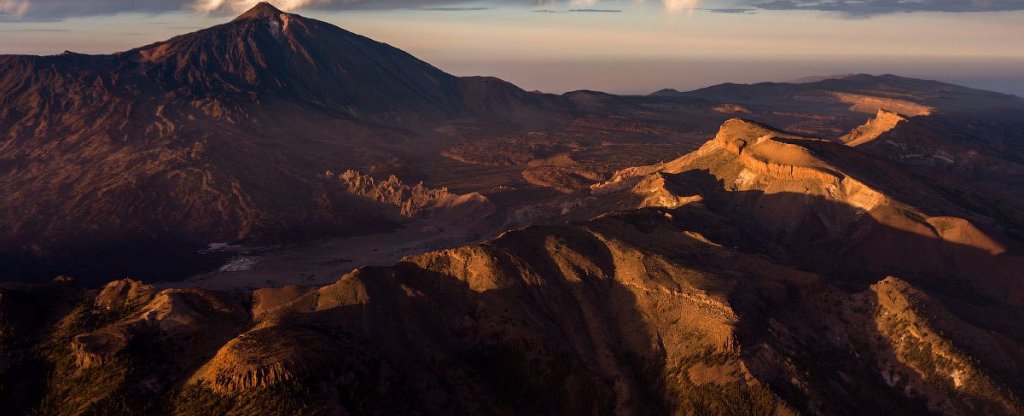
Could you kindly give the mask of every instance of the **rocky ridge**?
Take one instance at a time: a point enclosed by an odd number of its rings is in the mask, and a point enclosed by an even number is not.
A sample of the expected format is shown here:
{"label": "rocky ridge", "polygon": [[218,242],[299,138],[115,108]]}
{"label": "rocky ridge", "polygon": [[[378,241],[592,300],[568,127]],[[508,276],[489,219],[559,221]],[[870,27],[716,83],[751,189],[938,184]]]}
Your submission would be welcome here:
{"label": "rocky ridge", "polygon": [[[920,186],[903,191],[902,165],[869,156],[841,143],[802,137],[743,120],[731,120],[701,149],[672,162],[620,171],[612,181],[592,188],[592,198],[614,201],[625,209],[584,221],[514,230],[480,244],[410,256],[393,266],[357,268],[329,286],[264,288],[248,295],[196,290],[159,290],[136,281],[114,281],[97,293],[55,283],[48,287],[6,286],[0,292],[0,327],[49,327],[17,341],[5,337],[9,369],[40,360],[54,366],[33,409],[42,414],[82,414],[119,408],[170,414],[321,413],[592,413],[643,414],[677,412],[732,414],[860,413],[1017,414],[1024,410],[1018,383],[1024,363],[1018,281],[1011,272],[1020,250],[997,232],[979,227],[987,218],[949,201],[926,205],[944,215],[927,215],[913,204],[943,200]],[[36,317],[10,314],[33,291],[72,292],[63,305]],[[403,185],[348,173],[349,180],[388,195]],[[27,373],[3,372],[12,382]],[[912,265],[891,259],[916,257]],[[894,181],[882,186],[875,175]]]}

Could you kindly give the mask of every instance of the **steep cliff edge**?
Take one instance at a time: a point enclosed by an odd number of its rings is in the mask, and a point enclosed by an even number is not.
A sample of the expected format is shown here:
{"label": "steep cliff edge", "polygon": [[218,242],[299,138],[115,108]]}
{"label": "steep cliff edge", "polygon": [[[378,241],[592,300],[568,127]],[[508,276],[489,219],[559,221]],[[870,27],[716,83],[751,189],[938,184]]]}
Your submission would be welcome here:
{"label": "steep cliff edge", "polygon": [[871,281],[881,275],[896,275],[934,289],[955,290],[967,289],[1016,309],[1024,297],[1024,286],[1016,270],[1024,264],[1021,248],[995,212],[984,207],[983,200],[957,197],[967,191],[960,182],[937,173],[926,183],[912,168],[861,152],[833,141],[802,137],[736,118],[723,124],[715,138],[696,151],[671,162],[619,171],[610,181],[593,186],[591,192],[601,200],[648,201],[643,195],[665,194],[658,199],[670,207],[678,205],[678,199],[697,200],[712,210],[744,225],[745,229],[781,256],[811,269]]}

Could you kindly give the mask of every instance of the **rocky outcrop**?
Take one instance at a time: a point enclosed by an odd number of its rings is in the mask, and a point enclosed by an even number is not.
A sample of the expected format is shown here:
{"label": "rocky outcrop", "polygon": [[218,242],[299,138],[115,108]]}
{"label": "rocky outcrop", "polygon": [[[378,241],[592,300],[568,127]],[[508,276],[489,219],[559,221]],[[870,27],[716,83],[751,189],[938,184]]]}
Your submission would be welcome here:
{"label": "rocky outcrop", "polygon": [[817,157],[808,149],[797,144],[802,140],[811,140],[779,132],[763,125],[740,119],[731,119],[723,124],[713,141],[738,157],[739,162],[755,173],[781,179],[792,180],[816,180],[837,184],[844,178],[835,169]]}
{"label": "rocky outcrop", "polygon": [[251,330],[230,341],[220,349],[211,361],[203,367],[193,380],[206,386],[221,394],[230,394],[272,386],[295,380],[334,366],[339,361],[334,358],[341,350],[330,338],[300,328],[273,327]]}
{"label": "rocky outcrop", "polygon": [[[610,180],[592,187],[592,194],[603,199],[653,203],[664,202],[664,206],[676,206],[680,198],[695,198],[713,210],[745,224],[767,244],[777,245],[786,256],[804,257],[817,270],[856,274],[865,280],[876,274],[898,274],[916,283],[941,281],[967,282],[978,291],[1013,304],[1024,295],[1024,288],[1011,270],[1024,260],[1019,249],[1010,250],[1005,239],[980,225],[994,222],[958,200],[947,197],[958,192],[948,189],[936,191],[932,182],[921,182],[915,172],[832,141],[800,137],[754,122],[734,118],[724,123],[715,137],[697,151],[670,162],[621,170]],[[637,199],[639,184],[656,184],[658,199]],[[836,271],[837,264],[847,264],[845,271]],[[968,276],[980,275],[989,276],[983,280]],[[887,119],[890,113],[882,112],[879,117]]]}
{"label": "rocky outcrop", "polygon": [[413,186],[406,185],[393,174],[381,182],[368,175],[364,175],[354,170],[348,170],[335,176],[331,171],[324,174],[327,178],[338,181],[349,193],[370,199],[377,202],[398,208],[399,215],[409,218],[424,217],[471,218],[475,221],[487,218],[495,212],[494,205],[485,197],[478,193],[459,195],[449,192],[447,188],[428,188],[421,182]]}
{"label": "rocky outcrop", "polygon": [[168,289],[158,292],[153,300],[141,308],[138,314],[137,322],[156,327],[165,332],[190,331],[203,326],[220,325],[215,321],[220,320],[237,322],[247,320],[248,312],[239,300],[228,294],[194,289]]}
{"label": "rocky outcrop", "polygon": [[82,369],[100,366],[108,362],[127,347],[132,337],[127,326],[117,326],[102,329],[91,333],[76,336],[70,343],[70,347],[76,366]]}
{"label": "rocky outcrop", "polygon": [[999,337],[964,322],[951,313],[937,300],[901,279],[888,277],[870,287],[870,292],[863,295],[869,297],[868,302],[876,305],[872,321],[882,336],[876,348],[887,352],[877,354],[878,365],[887,384],[922,397],[932,411],[944,414],[969,414],[977,412],[999,414],[1013,414],[1024,412],[1024,406],[992,371],[980,365],[976,357],[985,357],[986,362],[997,363],[995,368],[1006,369],[1014,364],[1001,345]]}
{"label": "rocky outcrop", "polygon": [[124,279],[111,282],[104,286],[96,298],[95,303],[97,307],[110,311],[125,311],[139,308],[150,301],[156,293],[156,289],[152,286],[136,280],[128,279]]}
{"label": "rocky outcrop", "polygon": [[602,179],[601,174],[593,171],[579,163],[566,153],[562,153],[548,158],[536,159],[528,163],[528,167],[521,172],[522,178],[531,184],[553,189],[562,193],[567,194],[586,189],[591,185]]}
{"label": "rocky outcrop", "polygon": [[[726,273],[711,273],[691,268],[648,246],[682,238],[683,245],[675,248],[698,253],[718,251],[704,239],[684,236],[669,228],[646,234],[633,228],[631,221],[651,221],[659,227],[670,223],[662,213],[646,213],[623,218],[609,217],[584,227],[540,228],[512,232],[485,244],[408,257],[396,267],[358,270],[319,292],[316,311],[299,311],[272,326],[261,326],[228,343],[197,375],[194,382],[224,394],[242,394],[297,380],[330,377],[328,368],[350,368],[356,374],[379,372],[368,363],[385,362],[394,374],[389,378],[411,380],[437,372],[439,384],[424,390],[415,383],[402,399],[433,406],[425,394],[448,398],[455,410],[480,404],[501,413],[517,407],[492,402],[494,392],[485,379],[502,372],[520,382],[542,383],[542,390],[510,388],[501,392],[527,398],[541,408],[567,406],[576,410],[606,408],[628,413],[661,406],[685,408],[693,403],[677,403],[673,395],[691,396],[688,392],[709,376],[723,390],[736,392],[740,401],[729,406],[762,406],[786,408],[777,398],[750,396],[748,389],[764,389],[763,385],[742,375],[735,325],[739,317],[728,300],[735,279]],[[664,360],[674,367],[649,374],[674,374],[700,362],[701,374],[694,382],[676,378],[664,381],[670,392],[660,393],[653,382],[636,371]],[[721,264],[746,262],[726,255]],[[477,392],[472,399],[460,393],[464,387]],[[366,385],[378,395],[387,391]],[[579,399],[584,391],[594,402]],[[376,346],[368,351],[357,346],[363,344]],[[551,396],[549,388],[566,393]],[[343,293],[366,293],[353,298]],[[338,355],[339,347],[352,353]]]}
{"label": "rocky outcrop", "polygon": [[[146,287],[131,281],[116,281],[62,320],[61,331],[71,331],[69,366],[47,394],[62,397],[53,414],[98,411],[127,396],[135,404],[162,403],[174,414],[203,414],[213,409],[293,415],[299,409],[321,413],[508,414],[566,412],[759,414],[840,413],[851,410],[877,413],[1016,414],[1022,410],[1015,381],[1024,367],[1016,319],[976,322],[978,310],[947,307],[946,299],[906,280],[890,277],[857,291],[832,285],[836,276],[809,273],[770,256],[742,223],[711,211],[714,201],[707,199],[669,208],[650,208],[607,214],[586,222],[513,230],[485,243],[407,257],[393,266],[360,268],[321,288],[286,287],[257,290],[248,302],[236,295],[196,290],[162,290],[141,306],[129,300]],[[123,319],[93,321],[110,304],[127,305]],[[149,389],[151,383],[184,386],[180,389]],[[674,174],[659,174],[671,188]]]}
{"label": "rocky outcrop", "polygon": [[907,118],[899,114],[883,109],[879,109],[874,118],[870,119],[864,124],[856,128],[846,135],[840,138],[839,140],[849,146],[855,147],[872,141],[895,128],[898,124],[907,120]]}

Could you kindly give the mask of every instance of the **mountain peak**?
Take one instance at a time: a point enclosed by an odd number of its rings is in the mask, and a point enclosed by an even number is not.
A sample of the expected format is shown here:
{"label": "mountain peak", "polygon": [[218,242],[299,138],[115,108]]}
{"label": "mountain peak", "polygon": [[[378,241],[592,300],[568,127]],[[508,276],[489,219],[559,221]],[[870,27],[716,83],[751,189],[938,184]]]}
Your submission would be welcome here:
{"label": "mountain peak", "polygon": [[236,21],[243,20],[268,19],[276,18],[284,14],[283,12],[268,2],[264,2],[259,3],[235,19]]}
{"label": "mountain peak", "polygon": [[797,137],[792,135],[778,130],[770,126],[749,120],[740,118],[734,118],[724,122],[713,140],[718,142],[735,154],[739,154],[747,147],[761,142],[770,137],[792,138]]}

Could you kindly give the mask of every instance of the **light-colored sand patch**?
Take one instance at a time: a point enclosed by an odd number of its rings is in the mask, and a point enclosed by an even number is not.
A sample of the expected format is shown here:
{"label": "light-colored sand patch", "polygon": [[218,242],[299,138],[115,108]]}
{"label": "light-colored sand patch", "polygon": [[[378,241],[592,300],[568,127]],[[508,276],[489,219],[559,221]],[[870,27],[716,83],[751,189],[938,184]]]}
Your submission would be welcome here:
{"label": "light-colored sand patch", "polygon": [[931,114],[934,110],[933,108],[905,100],[883,97],[847,93],[833,92],[834,96],[840,101],[846,103],[851,104],[850,110],[860,112],[872,114],[877,112],[882,109],[908,116],[921,116]]}
{"label": "light-colored sand patch", "polygon": [[237,272],[249,270],[262,260],[262,257],[256,256],[239,256],[232,259],[226,264],[219,268],[219,272]]}

